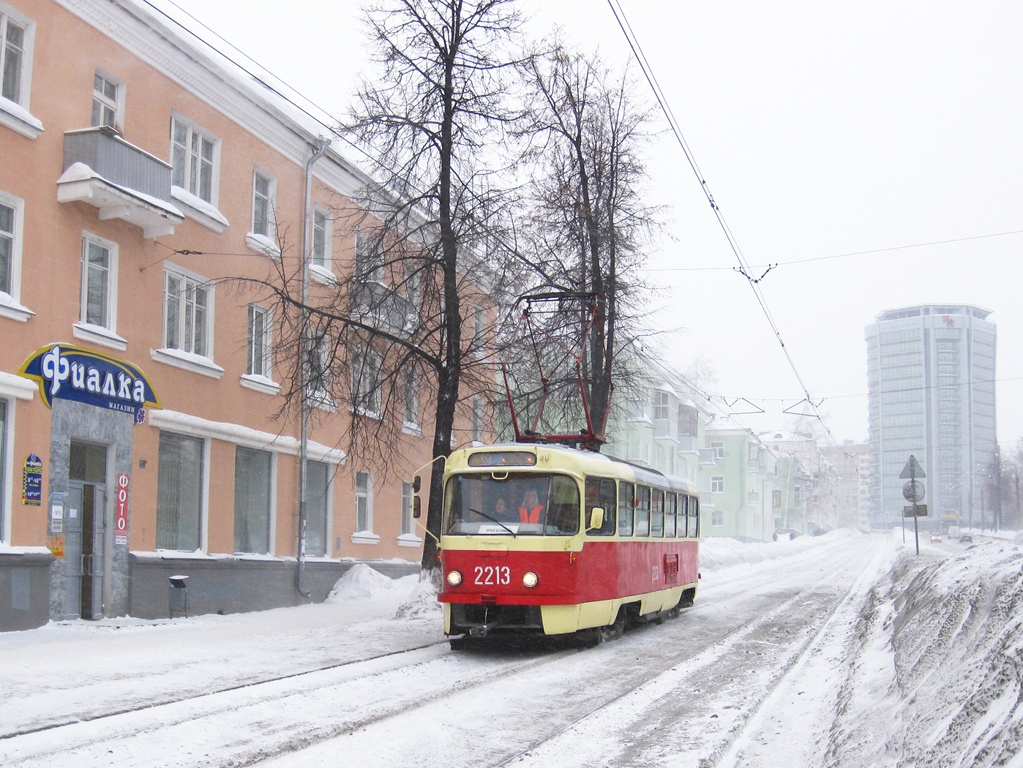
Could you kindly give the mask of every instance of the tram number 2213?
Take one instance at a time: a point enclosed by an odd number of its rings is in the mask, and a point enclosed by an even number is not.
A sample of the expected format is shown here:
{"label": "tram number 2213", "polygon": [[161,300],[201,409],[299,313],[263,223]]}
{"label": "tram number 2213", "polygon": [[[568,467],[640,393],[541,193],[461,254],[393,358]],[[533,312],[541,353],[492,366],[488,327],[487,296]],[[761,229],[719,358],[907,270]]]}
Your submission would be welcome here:
{"label": "tram number 2213", "polygon": [[505,585],[510,584],[510,568],[507,566],[476,566],[474,570],[475,578],[474,584],[482,586],[493,585]]}

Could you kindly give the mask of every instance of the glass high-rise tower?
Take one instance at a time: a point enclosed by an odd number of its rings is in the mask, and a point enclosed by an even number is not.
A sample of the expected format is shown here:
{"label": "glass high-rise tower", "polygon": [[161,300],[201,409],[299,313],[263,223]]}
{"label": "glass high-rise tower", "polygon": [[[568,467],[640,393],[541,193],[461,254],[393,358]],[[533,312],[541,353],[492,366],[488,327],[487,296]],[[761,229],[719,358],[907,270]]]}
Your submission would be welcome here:
{"label": "glass high-rise tower", "polygon": [[986,319],[992,312],[971,305],[917,305],[884,311],[866,328],[867,354],[871,516],[874,527],[890,527],[900,522],[906,503],[900,474],[913,454],[924,471],[928,517],[920,521],[922,527],[935,528],[955,524],[982,525],[983,495],[996,455],[995,363],[996,359],[996,326]]}

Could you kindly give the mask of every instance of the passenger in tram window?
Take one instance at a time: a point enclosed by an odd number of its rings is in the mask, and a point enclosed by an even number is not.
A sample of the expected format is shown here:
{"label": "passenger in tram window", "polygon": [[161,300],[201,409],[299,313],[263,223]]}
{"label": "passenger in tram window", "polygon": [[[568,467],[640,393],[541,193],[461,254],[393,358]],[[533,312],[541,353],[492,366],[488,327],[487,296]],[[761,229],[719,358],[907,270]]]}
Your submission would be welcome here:
{"label": "passenger in tram window", "polygon": [[525,492],[522,504],[519,508],[519,518],[521,523],[535,523],[539,525],[544,508],[539,502],[537,491],[530,489]]}
{"label": "passenger in tram window", "polygon": [[507,503],[504,497],[498,497],[495,502],[493,516],[496,520],[503,521],[509,521],[513,519],[511,512],[508,508]]}

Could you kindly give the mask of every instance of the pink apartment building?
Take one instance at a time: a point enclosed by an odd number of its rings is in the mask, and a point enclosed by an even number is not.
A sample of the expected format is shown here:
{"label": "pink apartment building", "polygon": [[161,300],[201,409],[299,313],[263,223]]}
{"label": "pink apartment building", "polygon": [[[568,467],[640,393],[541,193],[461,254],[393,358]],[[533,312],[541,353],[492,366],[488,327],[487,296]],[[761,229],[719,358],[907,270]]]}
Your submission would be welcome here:
{"label": "pink apartment building", "polygon": [[[222,277],[266,277],[271,259],[309,259],[312,291],[353,260],[356,230],[334,212],[370,180],[331,147],[320,153],[324,128],[305,118],[143,3],[132,0],[0,0],[0,630],[19,629],[66,618],[244,611],[320,600],[353,561],[373,561],[385,573],[417,570],[424,535],[411,519],[411,471],[430,459],[427,399],[407,404],[401,448],[409,467],[378,476],[337,446],[354,409],[340,404],[309,422],[305,557],[298,557],[300,418],[272,419],[282,405],[281,382],[275,370],[272,309],[257,290],[219,282]],[[285,230],[291,245],[285,254],[276,249]]]}

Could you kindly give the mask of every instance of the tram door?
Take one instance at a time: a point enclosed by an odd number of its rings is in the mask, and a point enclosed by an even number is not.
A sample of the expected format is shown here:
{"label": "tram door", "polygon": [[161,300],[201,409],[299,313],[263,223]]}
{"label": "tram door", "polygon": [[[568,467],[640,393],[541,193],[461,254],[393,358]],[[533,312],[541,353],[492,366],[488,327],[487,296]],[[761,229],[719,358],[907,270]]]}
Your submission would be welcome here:
{"label": "tram door", "polygon": [[97,619],[103,616],[103,589],[106,492],[106,447],[72,442],[68,496],[67,496],[65,560],[66,576],[66,612],[69,617],[79,616],[84,619]]}

